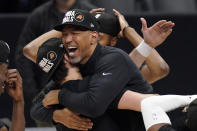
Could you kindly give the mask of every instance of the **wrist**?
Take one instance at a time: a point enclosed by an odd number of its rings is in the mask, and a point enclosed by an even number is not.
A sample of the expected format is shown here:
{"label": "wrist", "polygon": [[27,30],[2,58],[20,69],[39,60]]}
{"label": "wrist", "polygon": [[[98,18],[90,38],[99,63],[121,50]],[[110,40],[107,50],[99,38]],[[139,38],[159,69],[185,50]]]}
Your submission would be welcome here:
{"label": "wrist", "polygon": [[136,48],[136,49],[142,56],[147,57],[149,56],[152,51],[153,48],[150,46],[143,40]]}
{"label": "wrist", "polygon": [[21,98],[13,99],[14,104],[15,103],[19,103],[24,104],[24,99],[22,95]]}
{"label": "wrist", "polygon": [[123,37],[125,37],[126,33],[125,33],[128,28],[129,27],[131,26],[127,25],[123,28],[123,31],[122,29]]}

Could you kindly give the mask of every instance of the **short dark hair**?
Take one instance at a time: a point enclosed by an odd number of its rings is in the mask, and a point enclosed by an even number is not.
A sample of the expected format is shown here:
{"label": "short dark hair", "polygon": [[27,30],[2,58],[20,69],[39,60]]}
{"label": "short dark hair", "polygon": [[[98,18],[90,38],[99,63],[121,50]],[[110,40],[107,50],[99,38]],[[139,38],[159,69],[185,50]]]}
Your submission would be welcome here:
{"label": "short dark hair", "polygon": [[55,81],[53,82],[60,83],[68,74],[68,70],[65,66],[63,58],[62,60],[57,68],[52,76],[52,79]]}

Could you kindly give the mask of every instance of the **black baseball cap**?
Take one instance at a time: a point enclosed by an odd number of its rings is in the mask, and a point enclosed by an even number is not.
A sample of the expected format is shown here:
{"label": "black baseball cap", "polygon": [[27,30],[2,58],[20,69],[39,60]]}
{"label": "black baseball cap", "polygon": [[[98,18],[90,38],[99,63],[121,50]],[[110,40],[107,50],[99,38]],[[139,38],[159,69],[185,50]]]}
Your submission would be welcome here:
{"label": "black baseball cap", "polygon": [[65,50],[62,43],[61,39],[57,38],[52,38],[46,41],[40,46],[38,51],[37,56],[36,62],[41,69],[46,73],[48,74],[46,80],[47,81],[49,81],[63,59],[65,52]]}
{"label": "black baseball cap", "polygon": [[10,53],[10,49],[8,44],[5,42],[1,40],[0,41],[0,51],[1,49],[0,54],[0,62],[4,63],[8,63],[9,62],[8,58]]}
{"label": "black baseball cap", "polygon": [[196,124],[197,120],[197,99],[196,99],[192,101],[189,106],[187,110],[187,125],[191,131],[197,131],[197,122]]}
{"label": "black baseball cap", "polygon": [[100,12],[102,13],[97,13],[94,15],[99,25],[99,32],[108,34],[112,36],[117,36],[120,31],[120,25],[118,19],[114,14],[110,14],[105,12]]}
{"label": "black baseball cap", "polygon": [[66,25],[74,25],[83,27],[93,31],[98,31],[98,29],[99,27],[97,22],[94,16],[87,11],[79,9],[74,9],[69,11],[65,14],[65,15],[63,19],[62,24],[55,26],[54,29],[58,31],[62,31],[63,27]]}

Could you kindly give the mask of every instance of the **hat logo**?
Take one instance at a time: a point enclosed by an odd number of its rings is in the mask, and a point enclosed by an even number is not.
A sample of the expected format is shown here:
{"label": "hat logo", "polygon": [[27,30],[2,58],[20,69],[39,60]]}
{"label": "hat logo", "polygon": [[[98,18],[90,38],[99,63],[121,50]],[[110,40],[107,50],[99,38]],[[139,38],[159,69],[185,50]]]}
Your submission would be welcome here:
{"label": "hat logo", "polygon": [[54,65],[54,63],[53,63],[49,60],[45,58],[43,58],[39,63],[39,65],[42,69],[44,72],[48,73]]}
{"label": "hat logo", "polygon": [[100,14],[96,14],[95,17],[97,19],[102,15]]}
{"label": "hat logo", "polygon": [[74,17],[76,21],[81,22],[84,20],[84,16],[82,14],[78,13],[74,15],[76,16]]}
{"label": "hat logo", "polygon": [[52,61],[56,60],[57,56],[57,54],[53,51],[51,51],[47,53],[47,60],[48,58],[51,62]]}
{"label": "hat logo", "polygon": [[93,27],[94,27],[94,24],[91,23],[90,26]]}
{"label": "hat logo", "polygon": [[68,11],[65,15],[65,16],[62,23],[71,22],[73,22],[73,19],[75,15],[75,11]]}

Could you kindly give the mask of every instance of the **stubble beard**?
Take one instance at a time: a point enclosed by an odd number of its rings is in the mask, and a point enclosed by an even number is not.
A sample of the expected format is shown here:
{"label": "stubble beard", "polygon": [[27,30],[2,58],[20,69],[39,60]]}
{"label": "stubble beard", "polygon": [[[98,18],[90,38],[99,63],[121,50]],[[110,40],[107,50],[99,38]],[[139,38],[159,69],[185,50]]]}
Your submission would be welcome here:
{"label": "stubble beard", "polygon": [[73,64],[77,64],[81,62],[82,58],[80,57],[76,57],[78,58],[69,58],[70,63]]}

